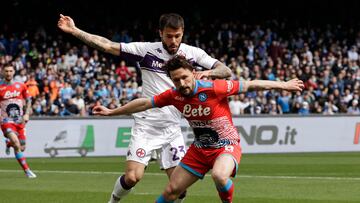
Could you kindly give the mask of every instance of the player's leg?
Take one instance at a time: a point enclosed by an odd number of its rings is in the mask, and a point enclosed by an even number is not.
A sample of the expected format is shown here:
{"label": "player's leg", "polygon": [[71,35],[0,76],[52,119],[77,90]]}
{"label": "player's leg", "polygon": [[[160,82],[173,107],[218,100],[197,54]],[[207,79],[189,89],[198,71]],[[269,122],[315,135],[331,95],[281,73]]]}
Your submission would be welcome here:
{"label": "player's leg", "polygon": [[135,124],[132,129],[132,134],[129,145],[128,150],[127,157],[125,174],[119,177],[116,181],[110,199],[109,203],[114,203],[118,202],[131,192],[132,188],[141,180],[144,174],[145,167],[147,166],[149,161],[151,157],[151,152],[157,148],[161,148],[161,140],[157,140],[156,138],[149,138],[148,135],[156,135],[158,132],[150,127],[142,125]]}
{"label": "player's leg", "polygon": [[6,155],[10,155],[11,143],[10,139],[6,138],[5,139],[5,146],[6,144],[5,151]]}
{"label": "player's leg", "polygon": [[219,155],[215,160],[211,174],[212,178],[214,181],[220,197],[223,203],[231,203],[233,198],[234,187],[233,183],[229,176],[235,176],[237,169],[238,163],[240,162],[241,152],[240,147],[238,146],[229,145],[224,147],[224,151],[221,153]]}
{"label": "player's leg", "polygon": [[[11,144],[11,145],[14,149],[14,151],[15,157],[22,168],[27,176],[27,177],[32,178],[36,178],[36,176],[30,169],[26,161],[26,159],[22,151],[22,149],[20,141],[18,138],[17,134],[11,128],[7,128],[5,132],[5,136],[10,140]],[[23,145],[25,144],[25,140],[22,140]]]}
{"label": "player's leg", "polygon": [[110,198],[110,203],[116,203],[118,202],[124,197],[131,192],[132,188],[142,179],[146,165],[143,164],[135,161],[128,160],[127,162],[126,160],[126,169],[125,174],[119,177],[118,178],[115,183],[113,191]]}
{"label": "player's leg", "polygon": [[[178,165],[185,154],[186,153],[184,140],[183,136],[181,132],[181,128],[177,126],[176,127],[172,127],[166,130],[166,133],[170,135],[169,136],[171,139],[169,143],[164,146],[163,147],[160,153],[160,160],[159,158],[160,167],[165,170],[166,173],[170,180],[170,177],[176,166]],[[186,196],[186,190],[181,194],[180,194],[179,198],[174,201],[174,203],[183,203]]]}
{"label": "player's leg", "polygon": [[[20,143],[20,151],[23,153],[25,151],[26,147],[26,130],[24,124],[18,124],[20,125],[16,125],[17,130],[18,134],[18,138]],[[32,170],[28,167],[27,171],[26,169],[25,172],[26,176],[29,178],[35,178],[37,177],[35,173],[31,171]],[[26,161],[25,162],[26,164]]]}
{"label": "player's leg", "polygon": [[180,166],[177,166],[174,170],[170,178],[170,182],[167,185],[163,193],[156,201],[156,203],[174,203],[174,202],[185,190],[199,179],[199,177],[190,172],[184,168]]}
{"label": "player's leg", "polygon": [[170,177],[170,181],[165,190],[163,194],[157,199],[157,203],[172,202],[177,201],[176,199],[184,192],[185,192],[188,187],[199,179],[202,179],[209,170],[210,166],[204,156],[202,149],[198,149],[192,145],[191,145],[182,159],[178,166],[175,168]]}

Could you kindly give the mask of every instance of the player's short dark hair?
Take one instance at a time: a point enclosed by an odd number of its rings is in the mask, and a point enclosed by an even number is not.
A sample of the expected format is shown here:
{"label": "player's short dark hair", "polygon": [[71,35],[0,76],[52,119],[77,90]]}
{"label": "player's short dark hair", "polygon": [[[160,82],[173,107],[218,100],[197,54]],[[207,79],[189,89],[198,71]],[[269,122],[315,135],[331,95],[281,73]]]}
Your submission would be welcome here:
{"label": "player's short dark hair", "polygon": [[173,13],[162,14],[159,20],[159,28],[160,30],[164,30],[164,28],[168,27],[173,29],[177,29],[180,28],[184,29],[184,20],[179,14]]}
{"label": "player's short dark hair", "polygon": [[4,70],[5,67],[13,67],[13,69],[15,69],[14,65],[12,63],[8,62],[9,63],[6,63],[2,66]]}
{"label": "player's short dark hair", "polygon": [[168,76],[170,76],[170,72],[176,70],[180,68],[188,69],[188,70],[192,71],[194,70],[194,66],[187,60],[186,59],[184,56],[180,55],[177,55],[171,59],[164,64],[162,68],[167,72]]}

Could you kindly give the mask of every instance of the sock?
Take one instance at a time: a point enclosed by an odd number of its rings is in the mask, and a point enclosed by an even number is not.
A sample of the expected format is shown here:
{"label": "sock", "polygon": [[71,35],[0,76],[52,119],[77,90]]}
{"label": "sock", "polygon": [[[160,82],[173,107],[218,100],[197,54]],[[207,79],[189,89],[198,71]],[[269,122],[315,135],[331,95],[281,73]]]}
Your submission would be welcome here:
{"label": "sock", "polygon": [[24,171],[28,169],[29,169],[29,167],[26,162],[26,158],[24,156],[22,152],[15,152],[15,157],[17,160],[19,164],[20,164]]}
{"label": "sock", "polygon": [[156,201],[155,203],[175,203],[172,201],[166,201],[163,195],[161,195]]}
{"label": "sock", "polygon": [[6,144],[6,148],[7,146],[8,148],[12,146],[11,143],[10,139],[6,138],[6,142],[5,140]]}
{"label": "sock", "polygon": [[218,193],[223,203],[231,203],[233,198],[234,186],[234,185],[231,179],[228,179],[228,180],[225,186],[221,187],[219,187],[217,186]]}
{"label": "sock", "polygon": [[118,201],[129,193],[130,193],[132,186],[128,186],[125,182],[125,175],[123,175],[117,179],[115,184],[114,187],[113,191],[111,195],[109,203],[117,203]]}
{"label": "sock", "polygon": [[174,203],[180,203],[184,202],[186,195],[186,191],[184,192],[178,197],[179,198],[175,200]]}

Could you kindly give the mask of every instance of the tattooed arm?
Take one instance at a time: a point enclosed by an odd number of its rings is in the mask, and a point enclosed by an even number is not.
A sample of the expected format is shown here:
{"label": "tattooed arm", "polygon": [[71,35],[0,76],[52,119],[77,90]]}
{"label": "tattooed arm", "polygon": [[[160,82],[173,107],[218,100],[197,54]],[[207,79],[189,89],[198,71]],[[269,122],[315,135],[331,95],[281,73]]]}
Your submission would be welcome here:
{"label": "tattooed arm", "polygon": [[214,65],[214,69],[210,70],[209,75],[210,78],[225,79],[231,77],[231,70],[226,65],[221,62],[217,61]]}
{"label": "tattooed arm", "polygon": [[85,32],[75,26],[73,19],[68,16],[64,16],[60,13],[60,18],[58,22],[58,26],[61,30],[65,32],[73,35],[88,45],[100,51],[106,52],[115,55],[120,55],[120,45],[119,43],[113,42],[103,37]]}
{"label": "tattooed arm", "polygon": [[215,79],[226,79],[231,77],[231,70],[226,65],[221,62],[217,61],[214,65],[212,70],[201,71],[197,72],[194,73],[196,79],[210,79],[208,78]]}

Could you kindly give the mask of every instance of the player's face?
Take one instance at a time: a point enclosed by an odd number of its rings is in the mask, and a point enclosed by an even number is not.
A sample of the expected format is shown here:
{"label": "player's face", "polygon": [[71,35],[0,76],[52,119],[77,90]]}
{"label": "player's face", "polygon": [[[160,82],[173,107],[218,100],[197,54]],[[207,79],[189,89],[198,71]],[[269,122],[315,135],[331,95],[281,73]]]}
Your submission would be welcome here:
{"label": "player's face", "polygon": [[187,69],[181,68],[178,69],[173,71],[170,71],[170,76],[177,90],[184,96],[188,96],[192,95],[195,85],[195,78],[193,72]]}
{"label": "player's face", "polygon": [[166,27],[162,30],[160,30],[160,36],[162,40],[163,46],[167,51],[169,54],[174,55],[178,50],[182,40],[183,34],[183,29],[181,28],[175,29],[167,27]]}
{"label": "player's face", "polygon": [[8,66],[4,68],[3,73],[3,77],[4,77],[6,81],[11,81],[13,79],[15,72],[14,67],[10,66]]}

